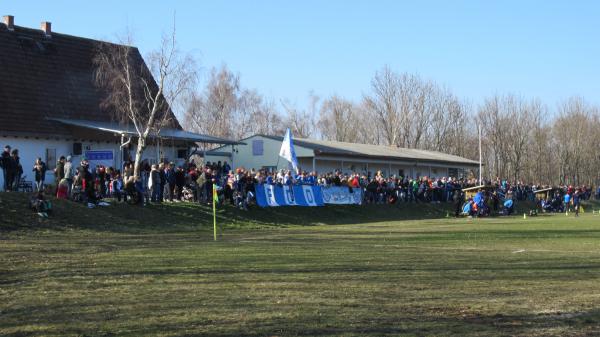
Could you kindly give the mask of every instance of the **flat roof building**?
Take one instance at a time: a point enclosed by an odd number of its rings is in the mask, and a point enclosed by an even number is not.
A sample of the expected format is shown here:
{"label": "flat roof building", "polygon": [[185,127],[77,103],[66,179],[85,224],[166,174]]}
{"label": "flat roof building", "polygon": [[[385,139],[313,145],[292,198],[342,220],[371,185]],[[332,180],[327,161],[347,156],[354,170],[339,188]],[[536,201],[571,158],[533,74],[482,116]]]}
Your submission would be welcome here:
{"label": "flat roof building", "polygon": [[[340,170],[345,173],[357,172],[364,173],[381,171],[386,175],[394,175],[408,177],[430,176],[435,177],[449,176],[454,177],[462,177],[478,170],[479,162],[458,156],[432,151],[397,147],[299,138],[294,138],[294,145],[300,168],[306,171],[315,171],[322,173]],[[206,153],[206,161],[212,162],[221,161],[227,161],[233,168],[242,167],[249,169],[259,169],[263,168],[274,169],[288,168],[288,163],[278,156],[283,137],[258,134],[241,140],[245,144],[229,146],[222,146]]]}

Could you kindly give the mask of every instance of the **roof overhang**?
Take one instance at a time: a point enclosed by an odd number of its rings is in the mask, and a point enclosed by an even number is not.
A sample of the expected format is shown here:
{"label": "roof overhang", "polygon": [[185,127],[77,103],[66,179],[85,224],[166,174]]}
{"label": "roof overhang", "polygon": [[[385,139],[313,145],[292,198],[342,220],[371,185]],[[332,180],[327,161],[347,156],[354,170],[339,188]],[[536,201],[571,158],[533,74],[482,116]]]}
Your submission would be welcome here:
{"label": "roof overhang", "polygon": [[385,161],[398,161],[409,162],[417,164],[441,164],[453,167],[475,167],[479,166],[479,163],[474,161],[452,161],[440,159],[415,158],[411,157],[399,156],[392,156],[370,155],[360,153],[348,152],[329,152],[325,151],[315,150],[315,155],[319,160],[319,156],[337,157],[341,157],[345,156],[352,157],[366,161],[370,159],[380,160]]}
{"label": "roof overhang", "polygon": [[[154,138],[168,139],[200,143],[236,145],[245,144],[240,142],[191,132],[169,128],[159,130],[158,134],[154,133],[149,135],[149,137]],[[94,121],[53,118],[48,118],[48,120],[55,121],[66,125],[78,127],[100,131],[127,136],[137,137],[138,134],[134,127],[130,126],[121,125],[117,123]]]}

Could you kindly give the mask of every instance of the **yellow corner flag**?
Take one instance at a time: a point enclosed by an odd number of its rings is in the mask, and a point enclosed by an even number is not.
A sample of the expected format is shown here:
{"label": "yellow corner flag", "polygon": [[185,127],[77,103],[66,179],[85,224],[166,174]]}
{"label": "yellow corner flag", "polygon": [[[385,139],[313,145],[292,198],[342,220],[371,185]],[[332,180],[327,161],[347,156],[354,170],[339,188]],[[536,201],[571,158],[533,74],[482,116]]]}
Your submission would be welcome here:
{"label": "yellow corner flag", "polygon": [[218,195],[216,187],[216,184],[213,184],[212,191],[213,196],[212,200],[213,206],[213,227],[214,241],[218,240],[217,239],[217,234],[216,215],[216,205],[219,199],[218,200]]}

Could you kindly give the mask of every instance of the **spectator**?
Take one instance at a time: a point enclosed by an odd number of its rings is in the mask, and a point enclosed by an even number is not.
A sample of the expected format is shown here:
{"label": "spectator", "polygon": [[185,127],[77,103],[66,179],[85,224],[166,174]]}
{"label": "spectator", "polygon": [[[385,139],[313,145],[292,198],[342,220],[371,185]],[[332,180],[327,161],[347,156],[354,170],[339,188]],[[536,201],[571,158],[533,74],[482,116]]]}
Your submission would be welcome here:
{"label": "spectator", "polygon": [[114,198],[116,198],[120,203],[122,196],[124,200],[123,194],[124,184],[124,183],[122,179],[121,172],[117,169],[114,174],[114,177],[111,182],[111,193],[113,197]]}
{"label": "spectator", "polygon": [[23,174],[23,169],[20,160],[19,153],[18,149],[13,149],[11,153],[10,168],[11,175],[10,180],[11,190],[18,191],[18,186],[20,181]]}
{"label": "spectator", "polygon": [[181,166],[178,166],[175,171],[175,181],[176,201],[180,201],[182,200],[183,190],[186,180],[185,172]]}
{"label": "spectator", "polygon": [[67,182],[68,186],[68,195],[71,195],[73,180],[73,171],[72,162],[72,158],[70,155],[66,157],[64,165],[64,178]]}
{"label": "spectator", "polygon": [[222,172],[224,175],[229,173],[232,169],[230,165],[229,165],[227,161],[224,161],[223,165]]}
{"label": "spectator", "polygon": [[85,159],[83,159],[80,166],[79,171],[80,176],[81,176],[83,192],[88,204],[88,207],[94,207],[97,199],[94,188],[94,181],[93,176],[89,170],[89,162]]}
{"label": "spectator", "polygon": [[166,194],[165,198],[172,202],[174,197],[176,180],[175,177],[174,163],[170,162],[172,163],[167,164],[165,171],[166,179],[165,189]]}
{"label": "spectator", "polygon": [[54,176],[55,180],[56,190],[58,193],[58,188],[61,181],[64,179],[65,175],[64,169],[65,163],[65,157],[61,156],[57,162],[54,171]]}
{"label": "spectator", "polygon": [[158,169],[160,177],[160,185],[158,202],[161,202],[166,199],[164,199],[164,194],[167,183],[165,168],[165,167],[164,163],[160,163],[158,167]]}
{"label": "spectator", "polygon": [[572,197],[572,201],[575,212],[575,216],[578,217],[580,208],[580,189],[576,189]]}
{"label": "spectator", "polygon": [[565,192],[565,194],[563,198],[564,204],[564,208],[565,212],[569,212],[570,210],[570,206],[571,196],[568,192],[568,189],[566,194]]}
{"label": "spectator", "polygon": [[3,187],[4,191],[8,191],[12,190],[11,185],[12,180],[11,161],[11,154],[10,156],[11,147],[8,145],[6,145],[0,157],[0,167],[3,172],[3,182],[4,186]]}
{"label": "spectator", "polygon": [[156,164],[151,165],[151,170],[148,183],[148,188],[150,189],[151,193],[151,197],[150,201],[153,202],[157,203],[161,201],[160,198],[160,189],[162,185],[161,182],[160,173]]}
{"label": "spectator", "polygon": [[47,170],[46,165],[39,156],[36,160],[32,170],[35,174],[36,191],[38,192],[42,192],[44,190],[44,186],[46,170]]}

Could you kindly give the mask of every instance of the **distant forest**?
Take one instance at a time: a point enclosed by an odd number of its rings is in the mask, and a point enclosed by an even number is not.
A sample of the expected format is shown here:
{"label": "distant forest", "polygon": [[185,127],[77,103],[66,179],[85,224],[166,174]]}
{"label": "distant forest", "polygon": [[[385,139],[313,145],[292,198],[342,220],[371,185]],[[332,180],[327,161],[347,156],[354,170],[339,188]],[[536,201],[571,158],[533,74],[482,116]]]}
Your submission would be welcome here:
{"label": "distant forest", "polygon": [[256,133],[282,135],[289,126],[296,137],[396,146],[439,151],[478,160],[478,126],[481,126],[484,170],[484,177],[491,179],[498,177],[516,182],[550,184],[597,185],[600,180],[600,128],[599,107],[587,103],[583,97],[572,97],[551,109],[541,100],[510,94],[487,97],[481,105],[474,106],[458,97],[448,88],[414,74],[396,72],[386,67],[375,73],[361,101],[352,101],[339,96],[319,97],[310,93],[308,108],[299,109],[288,101],[267,99],[255,90],[243,87],[237,74],[223,66],[212,69],[206,85],[198,91],[189,93],[183,101],[183,123],[189,130],[227,138],[240,139]]}

